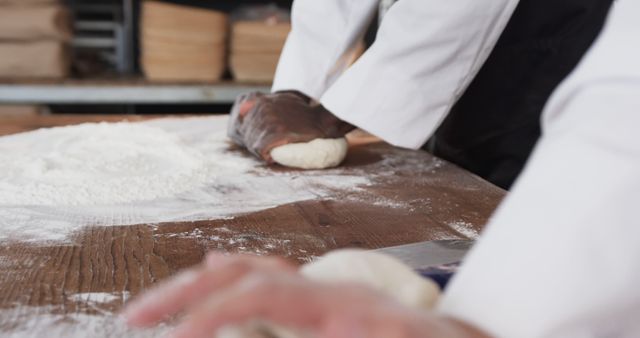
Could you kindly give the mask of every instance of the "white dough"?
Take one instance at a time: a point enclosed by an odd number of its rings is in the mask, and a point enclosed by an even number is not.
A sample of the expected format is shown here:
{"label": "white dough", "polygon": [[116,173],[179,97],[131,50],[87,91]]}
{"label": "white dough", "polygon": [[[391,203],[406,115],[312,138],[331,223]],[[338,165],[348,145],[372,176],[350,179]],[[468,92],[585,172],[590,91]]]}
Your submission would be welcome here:
{"label": "white dough", "polygon": [[324,169],[338,166],[343,161],[346,156],[348,148],[348,144],[346,138],[339,138],[335,139],[316,139],[306,143],[298,143],[288,144],[274,148],[271,152],[271,157],[277,163],[289,167],[305,169]]}
{"label": "white dough", "polygon": [[[347,249],[332,252],[311,263],[302,266],[301,273],[311,280],[329,283],[343,282],[358,283],[386,294],[400,303],[406,306],[418,309],[428,310],[434,307],[440,295],[439,287],[432,281],[421,276],[405,264],[390,256],[370,251]],[[218,338],[246,338],[255,337],[257,332],[269,332],[271,336],[279,338],[308,338],[303,334],[297,333],[291,330],[266,323],[255,324],[226,331],[223,335],[219,333]]]}
{"label": "white dough", "polygon": [[375,252],[362,250],[349,249],[335,251],[328,254],[316,261],[306,265],[302,269],[302,274],[313,280],[325,282],[353,282],[360,283],[384,293],[406,306],[421,309],[432,309],[439,296],[439,287],[432,281],[421,276],[405,264],[390,256]]}

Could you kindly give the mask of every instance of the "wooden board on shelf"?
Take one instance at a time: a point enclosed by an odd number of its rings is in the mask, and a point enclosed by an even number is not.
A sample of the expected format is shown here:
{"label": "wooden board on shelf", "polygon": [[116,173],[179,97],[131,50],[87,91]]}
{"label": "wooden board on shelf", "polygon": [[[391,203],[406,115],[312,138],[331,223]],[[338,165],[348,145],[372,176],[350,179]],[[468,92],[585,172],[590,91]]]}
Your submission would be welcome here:
{"label": "wooden board on shelf", "polygon": [[154,23],[144,23],[140,30],[141,38],[144,41],[148,40],[162,42],[169,45],[188,45],[192,44],[198,46],[226,44],[227,34],[226,26],[219,29],[213,30],[202,29],[197,31],[191,31],[171,26],[165,26]]}
{"label": "wooden board on shelf", "polygon": [[60,0],[0,0],[0,5],[5,6],[3,5],[20,6],[29,6],[47,4],[57,4],[61,2]]}
{"label": "wooden board on shelf", "polygon": [[227,28],[227,14],[219,11],[190,6],[180,5],[161,1],[147,0],[143,2],[142,14],[143,26],[162,28],[176,28],[181,32],[185,32],[202,35],[206,38],[210,37],[209,33],[214,34],[217,32],[226,32]]}
{"label": "wooden board on shelf", "polygon": [[[183,57],[159,56],[150,56],[146,55],[141,58],[144,70],[148,80],[154,82],[169,82],[196,81],[208,82],[217,81],[222,77],[225,68],[225,64],[222,60],[207,59],[200,55],[187,56]],[[176,66],[177,63],[182,66]]]}
{"label": "wooden board on shelf", "polygon": [[65,43],[57,41],[37,41],[35,42],[6,42],[0,43],[0,77],[31,78],[60,79],[65,78],[69,75],[70,69],[70,61],[69,50]]}
{"label": "wooden board on shelf", "polygon": [[[5,117],[16,117],[23,118],[31,116],[37,116],[41,112],[43,108],[37,105],[0,105],[0,118]],[[2,135],[1,128],[0,126],[0,135]]]}
{"label": "wooden board on shelf", "polygon": [[142,11],[142,20],[140,37],[142,50],[140,61],[146,77],[152,81],[215,81],[221,78],[226,67],[225,60],[226,53],[227,21],[227,15],[221,12],[193,7],[171,4],[158,1],[144,1]]}
{"label": "wooden board on shelf", "polygon": [[45,5],[43,6],[28,7],[26,6],[6,7],[0,8],[0,40],[19,40],[17,41],[50,39],[68,41],[71,37],[72,33],[70,16],[68,10],[63,5]]}
{"label": "wooden board on shelf", "polygon": [[279,58],[279,54],[271,53],[266,54],[252,53],[246,54],[234,54],[230,55],[230,68],[235,80],[243,82],[262,81],[269,82],[273,80]]}
{"label": "wooden board on shelf", "polygon": [[249,21],[238,21],[233,23],[232,27],[231,42],[231,52],[229,58],[229,64],[231,72],[236,80],[245,82],[248,81],[273,81],[276,69],[281,52],[291,27],[289,22]]}
{"label": "wooden board on shelf", "polygon": [[271,23],[259,21],[238,21],[233,23],[231,37],[231,53],[280,53],[284,45],[289,32],[291,29],[291,24],[287,22],[275,23]]}

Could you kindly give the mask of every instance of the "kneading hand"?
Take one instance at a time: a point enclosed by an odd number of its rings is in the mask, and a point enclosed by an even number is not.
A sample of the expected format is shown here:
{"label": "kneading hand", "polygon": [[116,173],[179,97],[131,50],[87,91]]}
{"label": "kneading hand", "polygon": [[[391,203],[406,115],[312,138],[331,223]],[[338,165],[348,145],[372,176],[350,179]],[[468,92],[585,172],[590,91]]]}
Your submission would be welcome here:
{"label": "kneading hand", "polygon": [[332,139],[342,137],[355,127],[340,120],[318,103],[314,102],[303,94],[295,91],[287,91],[271,94],[251,93],[240,96],[236,101],[232,109],[228,130],[229,137],[237,144],[245,147],[256,156],[272,164],[270,152],[273,148],[286,144],[307,142],[320,138],[327,138]]}
{"label": "kneading hand", "polygon": [[294,266],[280,259],[249,256],[225,256],[218,254],[210,254],[202,265],[182,273],[145,294],[128,306],[125,314],[128,324],[141,327],[152,325],[179,312],[186,312],[186,316],[173,332],[171,337],[188,338],[211,337],[214,332],[226,326],[241,324],[254,319],[265,320],[282,326],[303,329],[321,338],[418,338],[439,337],[456,338],[487,337],[478,331],[453,319],[440,317],[432,313],[410,309],[373,290],[358,284],[338,283],[334,284],[313,282],[300,275]]}

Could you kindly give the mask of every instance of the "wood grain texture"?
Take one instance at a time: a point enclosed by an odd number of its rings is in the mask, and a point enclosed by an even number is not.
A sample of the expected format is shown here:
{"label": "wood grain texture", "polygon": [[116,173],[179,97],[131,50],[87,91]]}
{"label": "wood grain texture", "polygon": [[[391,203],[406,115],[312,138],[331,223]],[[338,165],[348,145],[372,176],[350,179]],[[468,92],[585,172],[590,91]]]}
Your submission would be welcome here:
{"label": "wood grain texture", "polygon": [[64,42],[49,40],[41,40],[43,41],[23,42],[10,42],[0,43],[0,55],[2,55],[0,62],[0,78],[47,79],[62,79],[68,77],[70,70],[71,59],[68,46]]}
{"label": "wood grain texture", "polygon": [[[155,337],[169,328],[165,326],[146,331],[129,332],[117,318],[117,312],[130,297],[181,269],[197,264],[209,250],[266,255],[282,255],[301,264],[332,249],[347,247],[376,248],[437,239],[461,239],[476,235],[504,195],[502,190],[454,166],[423,152],[399,149],[380,143],[352,146],[344,171],[366,175],[370,171],[387,171],[390,175],[378,175],[371,185],[358,190],[345,192],[337,198],[302,201],[231,218],[194,222],[105,227],[86,226],[64,242],[20,242],[14,239],[0,243],[0,337]],[[44,118],[0,123],[0,133],[39,127],[101,120],[122,120],[121,116],[110,117],[51,116]],[[274,166],[273,171],[289,170]]]}
{"label": "wood grain texture", "polygon": [[141,52],[140,62],[144,71],[146,78],[151,81],[219,81],[225,69],[226,44],[228,25],[227,14],[218,11],[157,1],[142,1],[142,14],[140,30]]}
{"label": "wood grain texture", "polygon": [[13,6],[3,7],[0,11],[0,40],[27,41],[49,39],[65,41],[69,41],[72,35],[71,20],[70,14],[65,6],[57,5],[50,5],[46,6]]}

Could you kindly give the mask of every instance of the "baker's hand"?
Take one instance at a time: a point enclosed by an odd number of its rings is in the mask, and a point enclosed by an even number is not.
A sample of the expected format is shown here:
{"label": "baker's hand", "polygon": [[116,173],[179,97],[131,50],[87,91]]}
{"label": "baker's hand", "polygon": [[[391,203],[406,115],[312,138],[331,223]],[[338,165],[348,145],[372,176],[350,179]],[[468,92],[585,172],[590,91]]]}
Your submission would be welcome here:
{"label": "baker's hand", "polygon": [[212,253],[201,266],[185,272],[147,293],[128,306],[125,314],[128,324],[141,327],[152,325],[167,317],[186,310],[186,316],[170,336],[177,338],[204,338],[226,326],[243,323],[253,319],[265,320],[281,326],[303,329],[321,338],[446,338],[488,338],[480,332],[455,320],[408,308],[379,293],[361,285],[340,283],[332,284],[312,282],[300,275],[294,266],[279,259],[248,256],[224,256]]}
{"label": "baker's hand", "polygon": [[272,94],[264,94],[257,92],[241,95],[236,101],[232,109],[228,129],[228,136],[237,144],[245,147],[256,156],[270,163],[272,162],[270,153],[273,148],[286,144],[293,143],[309,142],[317,138],[337,138],[342,137],[355,127],[340,120],[318,103],[314,102],[302,93],[294,91],[285,91]]}

